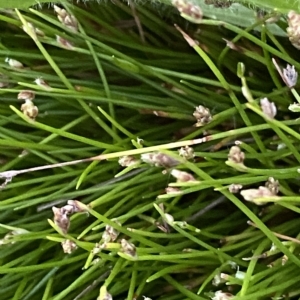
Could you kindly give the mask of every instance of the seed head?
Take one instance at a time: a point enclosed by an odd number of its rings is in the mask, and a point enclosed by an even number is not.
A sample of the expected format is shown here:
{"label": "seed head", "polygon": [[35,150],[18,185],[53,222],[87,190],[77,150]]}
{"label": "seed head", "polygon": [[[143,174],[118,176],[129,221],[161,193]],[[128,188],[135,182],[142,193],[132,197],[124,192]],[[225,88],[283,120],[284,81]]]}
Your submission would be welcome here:
{"label": "seed head", "polygon": [[34,121],[38,114],[38,107],[34,105],[34,104],[30,99],[26,99],[24,104],[21,105],[21,110],[24,112],[22,113],[31,119]]}
{"label": "seed head", "polygon": [[231,184],[228,189],[230,189],[228,190],[232,193],[237,193],[244,187],[240,184]]}
{"label": "seed head", "polygon": [[53,206],[52,208],[54,215],[54,223],[62,230],[63,234],[66,234],[68,231],[70,225],[70,221],[66,213],[63,213],[60,208]]}
{"label": "seed head", "polygon": [[14,59],[11,59],[7,57],[5,60],[5,62],[9,64],[9,66],[10,66],[17,69],[22,69],[24,67],[22,63]]}
{"label": "seed head", "polygon": [[292,66],[288,64],[287,63],[287,67],[283,69],[283,79],[287,86],[291,88],[295,86],[297,83],[298,76],[298,72],[296,71],[294,66],[292,64]]}
{"label": "seed head", "polygon": [[125,239],[122,239],[121,242],[121,251],[129,256],[133,258],[137,258],[136,248],[135,245],[129,242]]}
{"label": "seed head", "polygon": [[197,180],[193,177],[194,176],[190,174],[186,172],[185,172],[175,169],[174,168],[171,172],[171,175],[175,177],[179,183],[180,182],[195,181]]}
{"label": "seed head", "polygon": [[276,115],[277,111],[276,104],[275,106],[274,102],[270,102],[267,98],[264,98],[260,100],[260,102],[261,108],[264,114],[271,119],[275,119],[274,118]]}
{"label": "seed head", "polygon": [[75,17],[75,16],[69,14],[66,10],[54,5],[54,10],[56,13],[59,21],[67,27],[73,31],[76,32],[78,31],[78,23]]}
{"label": "seed head", "polygon": [[65,240],[61,243],[64,253],[70,254],[76,250],[77,248],[77,244],[72,241],[68,239],[66,240]]}
{"label": "seed head", "polygon": [[230,149],[228,156],[228,161],[238,164],[243,164],[244,162],[245,156],[244,152],[241,151],[240,147],[236,146],[232,146]]}
{"label": "seed head", "polygon": [[221,291],[216,291],[214,297],[211,297],[212,300],[229,300],[233,298],[233,295],[229,293],[225,293]]}
{"label": "seed head", "polygon": [[287,19],[289,27],[287,29],[287,33],[289,37],[289,39],[292,45],[296,48],[300,50],[300,14],[299,14],[294,11],[290,11],[288,14],[288,19]]}
{"label": "seed head", "polygon": [[18,95],[18,99],[21,100],[32,100],[30,101],[34,100],[35,96],[35,93],[33,91],[29,90],[22,90]]}
{"label": "seed head", "polygon": [[39,86],[44,88],[44,89],[49,91],[50,89],[51,91],[51,88],[49,84],[43,79],[42,78],[38,78],[33,81]]}
{"label": "seed head", "polygon": [[128,155],[124,156],[123,156],[119,158],[118,163],[123,167],[128,167],[136,164],[140,161],[138,160],[132,156]]}
{"label": "seed head", "polygon": [[13,244],[16,242],[13,239],[14,236],[28,233],[30,232],[22,228],[18,228],[8,233],[1,239],[0,240],[0,246],[2,245],[9,244]]}
{"label": "seed head", "polygon": [[27,26],[23,25],[22,28],[26,33],[34,38],[38,38],[36,37],[39,36],[44,37],[45,35],[43,31],[35,27],[32,23],[28,22],[27,21]]}
{"label": "seed head", "polygon": [[212,118],[212,116],[209,109],[201,105],[200,105],[196,107],[194,112],[193,115],[196,118],[197,122],[195,125],[197,127],[203,126],[211,122]]}
{"label": "seed head", "polygon": [[188,146],[184,146],[179,149],[179,155],[186,159],[187,160],[193,159],[195,155],[194,153],[194,149],[192,147]]}
{"label": "seed head", "polygon": [[249,201],[254,203],[258,205],[263,205],[266,203],[264,202],[257,201],[258,198],[264,198],[273,197],[274,195],[270,190],[269,188],[262,186],[261,186],[257,189],[252,189],[242,190],[240,194],[243,196],[246,201]]}
{"label": "seed head", "polygon": [[67,210],[66,208],[69,207],[71,207],[69,211],[68,210],[68,214],[71,214],[79,212],[86,212],[86,209],[83,207],[81,202],[77,200],[68,200],[67,205],[61,208]]}
{"label": "seed head", "polygon": [[155,153],[145,153],[141,155],[141,160],[146,163],[153,165],[157,167],[161,167],[170,168],[175,166],[179,164],[179,161],[163,153],[157,152],[153,152]]}
{"label": "seed head", "polygon": [[173,0],[172,3],[178,10],[183,18],[184,18],[193,23],[199,24],[200,23],[201,23],[203,17],[203,13],[200,7],[186,0]]}
{"label": "seed head", "polygon": [[222,275],[219,273],[215,275],[213,279],[212,284],[215,286],[217,286],[227,281],[219,275]]}
{"label": "seed head", "polygon": [[[107,224],[104,232],[102,236],[102,241],[103,239],[104,243],[112,242],[116,240],[119,234],[119,233],[116,229],[109,225],[108,226]],[[118,223],[117,221],[118,225],[120,225],[119,221]]]}
{"label": "seed head", "polygon": [[167,194],[181,194],[182,192],[179,188],[173,187],[169,187],[165,188],[166,195]]}
{"label": "seed head", "polygon": [[68,50],[73,50],[74,48],[73,44],[67,40],[63,38],[58,35],[56,35],[56,40],[59,45],[64,48]]}
{"label": "seed head", "polygon": [[288,64],[287,63],[287,67],[282,70],[281,69],[276,60],[273,57],[272,61],[278,72],[284,82],[289,88],[293,88],[297,83],[298,74],[296,70],[295,71],[295,67]]}
{"label": "seed head", "polygon": [[267,182],[265,183],[265,187],[268,188],[273,195],[277,195],[279,191],[279,181],[274,179],[273,177],[269,177]]}

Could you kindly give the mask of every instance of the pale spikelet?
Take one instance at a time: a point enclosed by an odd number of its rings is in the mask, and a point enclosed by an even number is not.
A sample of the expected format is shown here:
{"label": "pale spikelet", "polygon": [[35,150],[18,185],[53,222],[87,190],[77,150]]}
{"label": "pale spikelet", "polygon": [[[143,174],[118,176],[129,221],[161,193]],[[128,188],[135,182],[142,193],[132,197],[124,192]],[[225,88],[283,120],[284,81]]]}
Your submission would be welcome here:
{"label": "pale spikelet", "polygon": [[76,32],[78,31],[78,23],[75,17],[75,16],[69,14],[66,10],[54,5],[54,10],[56,13],[59,21],[67,27],[73,31]]}
{"label": "pale spikelet", "polygon": [[178,10],[179,11],[181,16],[191,22],[194,23],[198,24],[201,23],[203,17],[203,13],[201,9],[198,5],[194,4],[193,3],[186,0],[173,0],[172,3]]}
{"label": "pale spikelet", "polygon": [[18,94],[17,98],[20,100],[32,100],[30,101],[34,100],[35,97],[35,93],[33,91],[29,90],[23,90]]}
{"label": "pale spikelet", "polygon": [[38,107],[34,105],[34,104],[30,99],[26,99],[24,104],[21,105],[21,110],[23,113],[25,115],[31,119],[34,121],[38,114]]}
{"label": "pale spikelet", "polygon": [[230,149],[228,156],[228,161],[231,162],[239,164],[244,162],[245,156],[244,152],[241,151],[240,147],[236,146],[232,146]]}
{"label": "pale spikelet", "polygon": [[212,118],[212,116],[209,109],[201,105],[200,105],[196,107],[194,112],[193,115],[196,118],[197,122],[195,125],[197,127],[203,126],[211,122]]}
{"label": "pale spikelet", "polygon": [[262,198],[266,198],[275,196],[267,187],[261,186],[257,189],[252,189],[242,190],[240,194],[241,194],[246,201],[249,201],[254,203],[258,205],[263,205],[267,203],[261,201],[257,201],[257,199]]}
{"label": "pale spikelet", "polygon": [[192,181],[196,181],[196,180],[193,175],[189,174],[190,173],[185,172],[175,169],[174,168],[171,172],[171,175],[176,178],[178,182],[185,182]]}
{"label": "pale spikelet", "polygon": [[68,239],[61,242],[61,243],[63,250],[64,253],[70,254],[76,250],[77,248],[77,244],[72,241]]}
{"label": "pale spikelet", "polygon": [[5,60],[6,63],[8,63],[8,65],[14,68],[18,69],[22,69],[24,67],[23,65],[20,61],[13,59],[7,57]]}
{"label": "pale spikelet", "polygon": [[136,258],[137,256],[136,249],[135,245],[131,243],[125,239],[122,239],[121,242],[121,251],[129,256],[133,258]]}
{"label": "pale spikelet", "polygon": [[141,160],[146,163],[153,165],[157,167],[161,167],[170,168],[175,166],[179,164],[179,161],[163,153],[159,152],[156,152],[152,153],[145,153],[141,155]]}
{"label": "pale spikelet", "polygon": [[37,36],[39,36],[44,37],[45,35],[43,31],[35,27],[32,23],[28,22],[27,21],[27,26],[23,25],[22,28],[24,31],[25,32],[29,35],[33,35],[33,38],[37,38]]}
{"label": "pale spikelet", "polygon": [[118,161],[119,165],[123,167],[127,167],[132,166],[138,163],[139,163],[139,159],[138,161],[135,157],[128,155],[124,156],[121,156]]}
{"label": "pale spikelet", "polygon": [[214,297],[211,297],[212,300],[228,300],[233,299],[233,295],[229,293],[225,293],[221,291],[216,291]]}
{"label": "pale spikelet", "polygon": [[290,11],[288,14],[288,23],[289,27],[287,28],[287,32],[290,41],[294,47],[300,50],[300,14],[299,14],[294,11]]}
{"label": "pale spikelet", "polygon": [[66,234],[68,231],[70,224],[69,218],[68,217],[66,213],[62,213],[61,209],[54,206],[53,205],[52,210],[54,214],[54,222],[61,230],[63,234]]}
{"label": "pale spikelet", "polygon": [[48,91],[52,89],[48,83],[43,79],[42,78],[38,78],[33,81],[39,86],[46,90],[48,90]]}
{"label": "pale spikelet", "polygon": [[67,40],[63,38],[58,35],[56,35],[56,41],[61,47],[66,49],[67,50],[73,50],[74,48],[73,44]]}
{"label": "pale spikelet", "polygon": [[267,98],[264,98],[260,100],[260,102],[261,108],[264,114],[271,119],[274,119],[275,115],[276,117],[277,110],[276,106],[274,102],[270,102]]}
{"label": "pale spikelet", "polygon": [[279,181],[274,179],[273,177],[269,177],[266,183],[265,182],[265,187],[267,188],[271,191],[273,195],[277,195],[279,191]]}
{"label": "pale spikelet", "polygon": [[294,66],[292,64],[292,66],[288,64],[287,63],[287,67],[283,69],[283,79],[287,86],[291,88],[295,86],[297,83],[298,76],[298,72],[296,71]]}
{"label": "pale spikelet", "polygon": [[[102,236],[102,239],[104,243],[112,242],[116,240],[119,234],[119,233],[116,229],[109,225],[106,225],[105,230]],[[119,225],[122,225],[118,222],[115,222]]]}
{"label": "pale spikelet", "polygon": [[166,195],[167,194],[174,194],[178,195],[183,193],[182,192],[179,188],[173,187],[169,187],[165,188]]}
{"label": "pale spikelet", "polygon": [[190,160],[194,158],[195,156],[194,150],[193,148],[189,146],[184,146],[186,147],[181,147],[178,152],[180,153],[178,154],[187,160]]}
{"label": "pale spikelet", "polygon": [[237,193],[244,187],[240,184],[231,184],[228,188],[228,190],[232,193]]}

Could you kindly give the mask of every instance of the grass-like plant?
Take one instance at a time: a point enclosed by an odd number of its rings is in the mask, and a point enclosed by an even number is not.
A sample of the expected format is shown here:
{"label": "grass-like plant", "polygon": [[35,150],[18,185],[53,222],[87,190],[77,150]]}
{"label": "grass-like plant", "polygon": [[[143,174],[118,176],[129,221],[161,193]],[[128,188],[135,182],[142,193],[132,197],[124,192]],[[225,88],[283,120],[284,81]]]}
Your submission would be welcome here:
{"label": "grass-like plant", "polygon": [[123,299],[199,300],[210,299],[299,299],[299,278],[299,188],[300,140],[298,115],[300,98],[297,92],[298,48],[298,4],[294,1],[236,1],[228,7],[218,7],[222,1],[167,1],[148,3],[114,1],[110,2],[62,3],[55,7],[46,5],[29,8],[31,1],[10,1],[10,9],[1,1],[0,79],[1,95],[0,110],[1,181],[0,228],[0,300]]}

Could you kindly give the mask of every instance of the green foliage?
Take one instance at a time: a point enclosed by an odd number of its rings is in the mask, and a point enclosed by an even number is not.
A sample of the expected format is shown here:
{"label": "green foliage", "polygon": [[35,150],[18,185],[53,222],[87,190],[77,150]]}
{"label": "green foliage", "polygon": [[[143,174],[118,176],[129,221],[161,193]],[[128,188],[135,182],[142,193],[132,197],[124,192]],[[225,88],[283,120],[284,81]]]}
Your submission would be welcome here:
{"label": "green foliage", "polygon": [[0,8],[17,8],[21,9],[28,8],[31,6],[33,6],[41,4],[51,3],[51,1],[47,0],[41,0],[37,1],[31,0],[12,0],[8,1],[0,0]]}
{"label": "green foliage", "polygon": [[[143,299],[143,295],[160,300],[215,299],[217,291],[230,292],[237,300],[299,297],[299,190],[300,138],[297,105],[293,105],[295,113],[289,110],[290,105],[299,99],[295,72],[300,69],[297,51],[283,33],[287,25],[283,17],[274,27],[264,22],[275,15],[268,8],[270,1],[264,1],[266,16],[257,18],[252,10],[240,5],[240,15],[212,6],[202,6],[206,18],[199,24],[186,23],[172,7],[160,3],[139,5],[120,1],[101,3],[94,2],[65,5],[66,12],[55,9],[61,14],[60,21],[49,6],[21,11],[1,10],[0,71],[0,134],[2,187],[0,201],[0,300],[109,299],[108,292],[115,299]],[[277,3],[281,12],[288,11],[295,3],[272,1],[272,10]],[[291,66],[287,86],[284,68],[288,62]],[[78,248],[65,254],[60,244]],[[33,93],[36,98],[23,104]],[[188,145],[193,147],[194,157],[190,148],[179,148]],[[190,155],[189,159],[182,158],[182,154]]]}

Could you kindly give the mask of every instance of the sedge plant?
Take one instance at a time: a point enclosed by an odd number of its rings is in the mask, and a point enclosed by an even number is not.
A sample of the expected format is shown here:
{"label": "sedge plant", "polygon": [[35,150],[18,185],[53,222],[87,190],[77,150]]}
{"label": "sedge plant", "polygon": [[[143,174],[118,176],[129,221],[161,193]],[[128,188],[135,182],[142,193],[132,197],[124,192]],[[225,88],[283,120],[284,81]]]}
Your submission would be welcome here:
{"label": "sedge plant", "polygon": [[298,40],[299,8],[295,1],[212,1],[166,1],[147,3],[115,0],[111,2],[72,3],[65,1],[52,5],[27,1],[10,3],[10,9],[1,0],[0,81],[0,145],[1,149],[0,256],[0,299],[26,300],[95,299],[158,299],[162,300],[203,299],[299,299],[298,275],[300,266],[299,251],[299,175],[300,171],[298,69]]}

